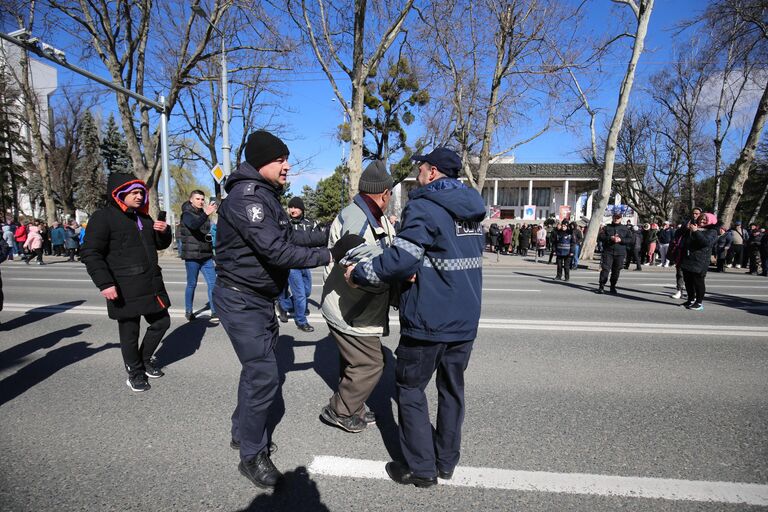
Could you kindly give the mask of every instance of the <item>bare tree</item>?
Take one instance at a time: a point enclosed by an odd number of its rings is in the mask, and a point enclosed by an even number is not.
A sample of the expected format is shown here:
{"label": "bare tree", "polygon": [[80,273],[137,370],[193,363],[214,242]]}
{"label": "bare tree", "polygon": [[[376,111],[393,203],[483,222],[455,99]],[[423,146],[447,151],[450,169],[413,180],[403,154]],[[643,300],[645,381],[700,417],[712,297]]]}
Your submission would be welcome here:
{"label": "bare tree", "polygon": [[[277,24],[273,23],[274,14],[266,11],[263,5],[257,4],[249,5],[245,4],[232,9],[220,19],[216,38],[210,43],[214,57],[201,64],[187,79],[189,86],[182,91],[179,102],[179,108],[186,125],[175,131],[175,135],[182,138],[193,136],[199,141],[199,145],[184,145],[190,152],[186,161],[200,161],[209,169],[222,160],[218,150],[222,132],[222,113],[223,103],[220,77],[222,36],[227,59],[229,120],[240,125],[242,137],[235,146],[238,157],[247,137],[256,126],[273,129],[269,122],[269,111],[276,109],[274,98],[282,94],[281,90],[274,86],[274,72],[291,70],[291,56],[296,44],[276,28]],[[215,184],[216,197],[220,197],[219,186]]]}
{"label": "bare tree", "polygon": [[[552,107],[558,97],[552,77],[572,64],[551,42],[556,40],[566,24],[575,19],[576,12],[564,8],[562,3],[545,0],[475,0],[467,1],[452,0],[444,2],[435,2],[420,10],[422,36],[434,38],[436,45],[426,56],[435,71],[432,81],[438,92],[432,92],[432,122],[428,123],[435,144],[454,144],[463,158],[465,174],[471,186],[482,191],[490,163],[538,137],[548,130],[555,118]],[[546,120],[530,130],[519,130],[520,126],[530,125],[535,113]],[[447,23],[453,30],[442,30]]]}
{"label": "bare tree", "polygon": [[679,185],[684,173],[684,151],[677,139],[680,134],[670,136],[670,132],[679,131],[677,123],[657,111],[635,112],[630,110],[626,116],[617,140],[617,154],[624,165],[622,169],[625,179],[614,183],[615,189],[643,219],[654,220],[670,219],[678,200]]}
{"label": "bare tree", "polygon": [[702,93],[710,75],[708,61],[695,41],[674,51],[673,63],[670,67],[653,76],[650,83],[650,93],[654,100],[664,108],[663,114],[671,116],[674,120],[674,128],[667,132],[670,143],[677,144],[685,160],[686,168],[686,190],[688,197],[688,207],[691,211],[696,205],[696,179],[701,167],[701,156],[705,151],[702,139],[702,128],[704,120],[704,114],[701,104]]}
{"label": "bare tree", "polygon": [[[19,58],[19,68],[17,72],[12,65],[8,68],[15,81],[23,99],[24,117],[25,126],[28,131],[31,144],[32,168],[36,170],[39,175],[40,192],[45,212],[47,224],[52,224],[56,219],[56,210],[49,164],[49,142],[44,135],[45,132],[52,133],[53,127],[49,125],[49,120],[43,113],[43,107],[47,102],[47,95],[36,91],[32,82],[32,76],[30,59],[26,50],[18,51]],[[30,0],[25,9],[21,8],[13,12],[18,28],[32,32],[35,22],[36,0]]]}
{"label": "bare tree", "polygon": [[[166,112],[170,113],[175,106],[183,89],[188,86],[188,79],[197,66],[214,55],[206,50],[214,29],[192,13],[189,4],[175,0],[121,0],[99,2],[84,0],[50,0],[51,6],[71,21],[69,32],[84,43],[85,47],[96,54],[114,83],[143,95],[151,95],[153,91],[165,96]],[[156,189],[161,172],[159,127],[150,128],[157,118],[152,116],[151,107],[137,102],[124,94],[115,93],[117,107],[136,176],[148,183],[149,188]],[[232,5],[233,0],[214,0],[210,13],[210,20],[215,24]],[[158,197],[154,194],[150,203],[151,210],[156,213]],[[153,89],[152,83],[162,84],[159,89]]]}
{"label": "bare tree", "polygon": [[593,255],[598,232],[611,191],[616,152],[617,140],[628,104],[638,62],[643,50],[649,21],[655,0],[611,0],[615,3],[626,5],[633,13],[636,24],[632,37],[634,42],[632,52],[620,89],[618,103],[608,133],[604,154],[604,164],[597,200],[594,205],[582,248],[582,257],[589,260]]}
{"label": "bare tree", "polygon": [[[370,14],[368,0],[350,0],[343,2],[331,2],[327,0],[288,0],[288,7],[291,17],[306,37],[314,55],[324,72],[341,106],[348,117],[350,126],[350,150],[348,164],[350,181],[349,192],[350,198],[357,194],[363,159],[365,93],[368,76],[378,68],[383,58],[400,33],[415,0],[383,0],[370,3]],[[351,102],[347,101],[334,74],[337,69],[342,71],[351,81]]]}
{"label": "bare tree", "polygon": [[76,209],[75,200],[75,191],[77,178],[76,174],[81,153],[80,149],[80,125],[85,109],[83,96],[65,92],[54,126],[55,130],[53,147],[50,152],[50,164],[51,180],[54,186],[56,200],[63,210],[66,216],[73,217]]}
{"label": "bare tree", "polygon": [[[725,48],[731,47],[742,55],[746,62],[764,62],[768,52],[768,4],[763,0],[714,0],[704,13],[704,18],[713,29],[715,44]],[[722,222],[726,225],[730,224],[743,193],[743,189],[753,165],[756,149],[768,117],[768,76],[764,76],[765,86],[744,144],[734,165],[735,175],[727,194],[721,217]]]}

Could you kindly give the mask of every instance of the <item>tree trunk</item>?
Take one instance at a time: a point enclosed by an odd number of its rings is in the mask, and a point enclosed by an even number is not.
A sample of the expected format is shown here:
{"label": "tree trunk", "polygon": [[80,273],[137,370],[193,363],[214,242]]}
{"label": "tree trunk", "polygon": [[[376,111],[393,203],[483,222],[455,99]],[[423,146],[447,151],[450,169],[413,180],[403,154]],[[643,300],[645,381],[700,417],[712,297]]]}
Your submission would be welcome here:
{"label": "tree trunk", "polygon": [[[721,183],[722,149],[722,139],[716,138],[714,142],[715,144],[715,163],[714,176],[715,184],[713,202],[713,213],[718,217],[719,211],[719,207]],[[719,118],[717,122],[718,126],[718,136],[719,138],[720,126]]]}
{"label": "tree trunk", "polygon": [[765,186],[761,196],[757,203],[754,211],[749,221],[749,224],[755,223],[764,203],[765,199],[768,194],[768,184],[767,182]]}
{"label": "tree trunk", "polygon": [[[363,114],[364,106],[364,98],[365,80],[357,76],[352,88],[352,102],[350,116],[350,150],[349,159],[347,165],[349,172],[349,198],[351,201],[358,192],[358,186],[360,177],[362,173],[362,165],[364,134]],[[355,70],[355,74],[362,73],[362,70]]]}
{"label": "tree trunk", "polygon": [[39,99],[30,82],[29,58],[26,51],[22,51],[20,60],[21,66],[21,75],[20,80],[25,100],[25,109],[32,146],[33,164],[41,176],[43,203],[46,216],[46,221],[50,226],[56,219],[56,209],[46,153],[46,146],[42,136],[39,108]]}
{"label": "tree trunk", "polygon": [[686,132],[686,144],[687,152],[686,150],[687,170],[687,180],[689,191],[689,210],[692,211],[696,206],[695,179],[695,167],[692,156],[691,143],[691,129],[689,128]]}
{"label": "tree trunk", "polygon": [[632,55],[621,86],[619,98],[615,114],[610,127],[604,155],[604,169],[598,193],[598,198],[593,207],[590,220],[581,251],[582,256],[586,261],[593,257],[597,236],[608,201],[612,185],[617,141],[633,84],[637,64],[643,49],[649,21],[653,6],[655,0],[642,0],[638,12],[638,24],[635,36]]}
{"label": "tree trunk", "polygon": [[744,146],[736,162],[736,174],[729,188],[726,202],[724,206],[721,221],[726,226],[730,226],[736,209],[739,203],[743,193],[743,188],[748,176],[753,163],[756,149],[763,129],[768,118],[768,84],[767,82],[756,112],[752,126]]}

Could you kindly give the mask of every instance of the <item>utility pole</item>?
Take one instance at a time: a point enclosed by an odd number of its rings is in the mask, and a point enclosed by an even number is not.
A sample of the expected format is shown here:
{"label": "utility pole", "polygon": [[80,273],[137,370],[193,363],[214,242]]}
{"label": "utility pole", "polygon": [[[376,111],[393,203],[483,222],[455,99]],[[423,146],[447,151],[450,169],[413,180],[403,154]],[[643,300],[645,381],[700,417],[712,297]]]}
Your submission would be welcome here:
{"label": "utility pole", "polygon": [[[225,38],[224,34],[210,19],[205,11],[198,5],[194,5],[191,10],[198,16],[205,20],[211,27],[221,37],[221,108],[222,130],[222,169],[224,173],[224,184],[231,173],[231,158],[230,154],[231,148],[229,137],[229,115],[228,92],[227,62],[226,57]],[[218,202],[222,196],[226,197],[226,192],[222,192],[219,183],[214,180],[215,194]]]}

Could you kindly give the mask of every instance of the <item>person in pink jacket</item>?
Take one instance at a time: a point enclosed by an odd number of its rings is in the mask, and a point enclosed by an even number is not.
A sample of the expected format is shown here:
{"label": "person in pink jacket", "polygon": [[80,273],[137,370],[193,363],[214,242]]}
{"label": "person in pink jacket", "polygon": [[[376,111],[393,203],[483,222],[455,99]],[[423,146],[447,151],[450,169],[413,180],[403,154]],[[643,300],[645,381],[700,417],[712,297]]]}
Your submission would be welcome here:
{"label": "person in pink jacket", "polygon": [[40,233],[39,227],[37,226],[30,225],[28,229],[28,235],[23,247],[29,251],[31,255],[25,260],[28,265],[33,256],[36,256],[39,265],[44,265],[43,258],[43,239]]}

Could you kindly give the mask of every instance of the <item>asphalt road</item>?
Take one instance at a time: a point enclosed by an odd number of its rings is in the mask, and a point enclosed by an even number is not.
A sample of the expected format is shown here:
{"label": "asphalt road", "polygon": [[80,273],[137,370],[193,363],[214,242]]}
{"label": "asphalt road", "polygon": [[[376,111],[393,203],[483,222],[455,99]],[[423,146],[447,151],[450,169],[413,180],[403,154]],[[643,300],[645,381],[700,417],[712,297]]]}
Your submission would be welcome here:
{"label": "asphalt road", "polygon": [[[106,318],[104,304],[81,264],[60,262],[41,267],[14,262],[2,264],[6,308],[0,316],[0,511],[137,510],[330,510],[334,511],[559,510],[767,510],[768,498],[768,279],[735,272],[707,276],[708,296],[703,313],[684,310],[669,296],[674,290],[674,271],[654,269],[623,273],[618,297],[595,294],[597,273],[586,269],[573,272],[570,283],[553,282],[554,266],[490,257],[485,267],[481,326],[466,378],[467,409],[461,462],[452,486],[445,482],[428,490],[399,486],[383,477],[383,463],[398,454],[393,364],[389,365],[369,404],[379,417],[377,426],[355,436],[324,425],[317,418],[333,390],[338,369],[337,350],[315,305],[311,305],[314,333],[300,332],[291,322],[282,325],[277,357],[284,383],[274,409],[275,464],[288,475],[283,487],[273,492],[259,491],[237,472],[238,453],[229,448],[229,416],[234,405],[239,366],[223,329],[201,318],[189,324],[183,318],[184,269],[179,259],[162,262],[172,302],[173,324],[158,352],[167,377],[151,381],[152,391],[137,395],[126,388],[114,323]],[[397,322],[393,312],[393,334],[384,340],[389,364],[397,343]],[[714,482],[725,482],[724,498],[713,502],[706,496]],[[196,303],[199,309],[205,304],[205,285],[201,278]],[[321,279],[315,272],[313,299],[319,299]],[[428,393],[434,413],[436,394],[432,385]]]}

